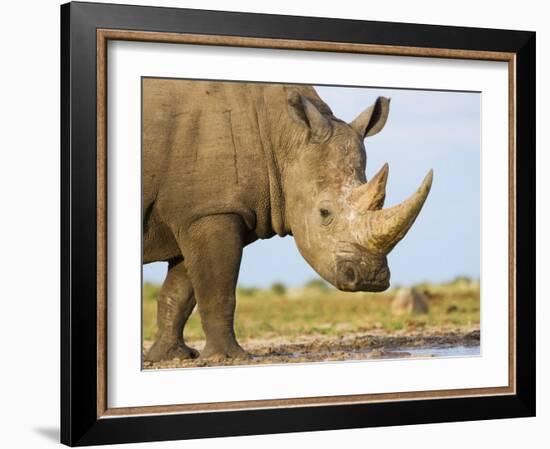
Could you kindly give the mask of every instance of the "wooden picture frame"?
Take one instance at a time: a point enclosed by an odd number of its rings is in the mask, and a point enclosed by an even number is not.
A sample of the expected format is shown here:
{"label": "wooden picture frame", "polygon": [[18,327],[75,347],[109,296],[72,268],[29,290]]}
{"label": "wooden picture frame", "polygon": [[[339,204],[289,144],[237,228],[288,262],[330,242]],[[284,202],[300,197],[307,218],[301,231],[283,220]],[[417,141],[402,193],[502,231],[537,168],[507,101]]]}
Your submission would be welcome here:
{"label": "wooden picture frame", "polygon": [[[61,224],[61,441],[69,446],[337,429],[422,423],[535,416],[535,33],[530,32],[332,19],[85,3],[76,2],[61,6],[61,144]],[[119,40],[316,51],[499,61],[507,61],[509,69],[509,280],[509,383],[507,387],[268,400],[109,409],[107,405],[106,348],[106,205],[107,201],[106,178],[107,133],[106,128],[106,47],[109,40]]]}

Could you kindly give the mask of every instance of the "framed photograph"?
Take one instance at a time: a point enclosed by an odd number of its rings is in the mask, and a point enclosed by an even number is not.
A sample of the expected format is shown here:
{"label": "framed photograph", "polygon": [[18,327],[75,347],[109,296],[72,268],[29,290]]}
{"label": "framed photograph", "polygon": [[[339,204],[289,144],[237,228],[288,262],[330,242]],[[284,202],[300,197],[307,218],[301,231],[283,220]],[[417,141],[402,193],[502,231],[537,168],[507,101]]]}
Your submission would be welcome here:
{"label": "framed photograph", "polygon": [[535,36],[532,32],[71,2],[61,7],[62,115],[61,441],[73,446],[535,416]]}

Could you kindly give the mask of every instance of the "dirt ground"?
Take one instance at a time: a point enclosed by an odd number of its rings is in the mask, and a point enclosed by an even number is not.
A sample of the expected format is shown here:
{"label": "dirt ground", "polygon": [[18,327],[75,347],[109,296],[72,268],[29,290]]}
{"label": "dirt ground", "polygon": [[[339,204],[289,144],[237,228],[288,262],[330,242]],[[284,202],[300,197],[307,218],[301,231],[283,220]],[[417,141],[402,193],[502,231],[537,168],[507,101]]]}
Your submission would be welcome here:
{"label": "dirt ground", "polygon": [[[354,360],[432,357],[431,348],[471,348],[480,346],[480,338],[479,325],[453,329],[409,331],[404,330],[394,332],[389,336],[387,332],[374,330],[367,333],[354,333],[343,336],[307,335],[291,338],[248,339],[239,342],[251,354],[249,359],[232,359],[217,361],[196,359],[192,360],[175,359],[161,362],[144,362],[143,369],[189,368],[211,366],[266,364],[278,364]],[[204,345],[204,340],[196,340],[189,344],[200,351]],[[144,353],[150,346],[152,341],[144,341]],[[406,351],[414,349],[414,354]]]}

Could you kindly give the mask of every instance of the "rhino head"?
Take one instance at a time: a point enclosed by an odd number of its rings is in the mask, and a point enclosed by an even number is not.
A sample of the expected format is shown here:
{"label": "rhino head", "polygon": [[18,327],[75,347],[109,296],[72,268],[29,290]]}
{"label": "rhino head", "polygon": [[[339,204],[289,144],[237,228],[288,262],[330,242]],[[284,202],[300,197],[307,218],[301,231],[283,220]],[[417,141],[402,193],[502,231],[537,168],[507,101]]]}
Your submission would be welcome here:
{"label": "rhino head", "polygon": [[322,101],[292,91],[287,96],[288,110],[294,122],[292,136],[294,151],[289,163],[285,168],[285,184],[286,218],[301,254],[322,277],[340,290],[349,291],[383,291],[389,287],[390,273],[386,256],[407,233],[421,210],[431,188],[433,173],[431,169],[418,190],[405,201],[391,208],[383,209],[388,171],[387,163],[368,183],[365,176],[366,156],[363,139],[379,132],[384,127],[389,111],[390,101],[382,96],[349,124],[336,118]]}

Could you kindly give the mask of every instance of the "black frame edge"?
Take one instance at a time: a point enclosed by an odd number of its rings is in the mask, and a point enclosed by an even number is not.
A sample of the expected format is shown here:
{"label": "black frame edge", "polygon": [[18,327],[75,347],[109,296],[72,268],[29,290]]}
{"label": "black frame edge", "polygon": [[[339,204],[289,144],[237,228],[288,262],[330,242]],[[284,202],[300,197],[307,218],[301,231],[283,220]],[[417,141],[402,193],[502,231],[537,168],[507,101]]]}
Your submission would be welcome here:
{"label": "black frame edge", "polygon": [[[61,443],[72,446],[307,431],[535,416],[535,89],[535,33],[531,32],[328,19],[106,4],[78,3],[61,5],[61,348]],[[96,97],[96,28],[133,29],[155,31],[172,31],[311,40],[327,40],[337,32],[342,41],[513,52],[517,54],[517,128],[517,194],[517,235],[521,235],[517,245],[517,346],[530,349],[518,352],[516,364],[517,395],[293,408],[109,418],[97,419],[96,324]],[[413,44],[408,43],[412,35],[416,36]]]}
{"label": "black frame edge", "polygon": [[80,4],[68,3],[61,6],[61,83],[61,205],[62,234],[61,239],[61,418],[61,442],[70,446],[77,445],[82,436],[97,423],[97,348],[96,313],[97,295],[96,178],[96,25]]}
{"label": "black frame edge", "polygon": [[390,426],[397,426],[435,423],[512,418],[533,416],[531,410],[515,395],[472,398],[423,400],[409,402],[343,405],[225,412],[124,417],[124,418],[101,418],[75,445],[119,444],[120,443],[211,438],[216,437],[255,435]]}
{"label": "black frame edge", "polygon": [[78,10],[92,22],[103,28],[168,32],[179,32],[299,40],[310,40],[352,43],[366,43],[384,45],[475,50],[487,50],[488,44],[494,52],[513,52],[522,47],[529,38],[529,31],[393,22],[386,22],[333,18],[267,14],[168,7],[84,2],[72,2],[73,8]]}
{"label": "black frame edge", "polygon": [[524,350],[516,352],[516,371],[517,395],[532,417],[536,415],[536,304],[536,188],[536,32],[528,33],[527,40],[517,51],[516,56],[516,184],[517,191],[516,212],[516,268],[516,337],[517,347]]}
{"label": "black frame edge", "polygon": [[72,410],[71,406],[70,367],[70,271],[69,263],[70,259],[70,161],[70,90],[69,86],[70,72],[70,4],[61,5],[60,12],[61,33],[60,38],[60,72],[61,76],[60,83],[60,110],[61,114],[60,129],[60,141],[61,145],[60,170],[61,175],[60,186],[61,203],[60,214],[60,241],[61,245],[60,252],[60,260],[61,264],[60,279],[61,302],[60,307],[60,322],[61,326],[60,333],[61,354],[60,361],[60,389],[61,393],[60,402],[60,441],[65,444],[71,444],[71,420]]}

